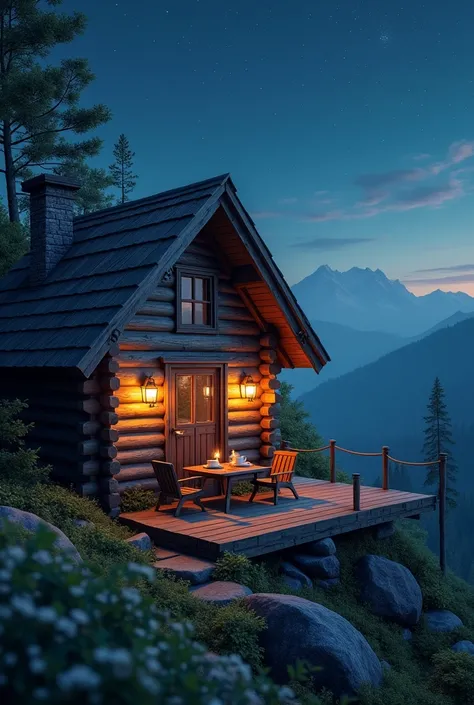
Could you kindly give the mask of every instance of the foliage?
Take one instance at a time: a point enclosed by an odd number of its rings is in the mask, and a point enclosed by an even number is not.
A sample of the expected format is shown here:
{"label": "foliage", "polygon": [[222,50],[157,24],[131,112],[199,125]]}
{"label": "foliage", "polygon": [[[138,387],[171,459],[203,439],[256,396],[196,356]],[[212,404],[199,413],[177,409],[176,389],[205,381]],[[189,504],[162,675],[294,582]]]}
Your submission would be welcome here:
{"label": "foliage", "polygon": [[[0,47],[0,64],[2,71],[0,86],[0,119],[3,131],[0,145],[2,149],[10,220],[19,223],[18,199],[16,193],[16,180],[29,176],[34,168],[47,169],[57,167],[65,160],[97,155],[101,146],[101,140],[95,137],[81,140],[77,138],[110,120],[110,111],[102,104],[87,108],[80,105],[81,94],[94,79],[86,59],[63,59],[59,66],[48,65],[45,61],[52,50],[59,44],[68,43],[85,31],[86,19],[82,13],[75,12],[71,15],[59,14],[54,10],[63,0],[48,0],[46,8],[36,0],[5,0],[0,5],[0,19],[2,26],[2,41]],[[74,137],[74,142],[68,142],[64,136],[68,133]]]}
{"label": "foliage", "polygon": [[11,223],[8,216],[8,212],[0,201],[0,278],[4,276],[21,257],[28,252],[29,246],[28,229],[21,223]]}
{"label": "foliage", "polygon": [[20,544],[13,529],[0,534],[0,612],[2,617],[0,681],[0,697],[3,705],[26,704],[44,700],[51,704],[68,702],[74,705],[82,705],[114,702],[124,705],[187,702],[204,705],[213,702],[231,705],[250,705],[260,700],[271,705],[291,701],[294,695],[287,689],[280,689],[262,676],[253,677],[251,670],[238,656],[219,657],[194,641],[192,625],[174,621],[138,589],[141,583],[154,579],[154,571],[149,567],[131,563],[124,567],[118,567],[106,578],[96,574],[87,567],[74,565],[66,555],[53,551],[54,536],[44,530]]}
{"label": "foliage", "polygon": [[434,667],[433,678],[434,685],[446,694],[453,696],[455,702],[464,705],[474,702],[474,659],[471,654],[463,653],[457,653],[448,649],[439,652],[433,656],[433,663]]}
{"label": "foliage", "polygon": [[121,498],[121,511],[125,513],[128,512],[133,512],[146,510],[156,506],[157,500],[155,493],[151,490],[147,490],[141,487],[129,488],[125,490]]}
{"label": "foliage", "polygon": [[37,451],[27,448],[24,439],[31,427],[23,422],[19,417],[22,410],[27,406],[19,400],[0,400],[0,486],[4,486],[8,481],[14,481],[22,491],[38,482],[45,482],[49,476],[49,468],[40,465]]}
{"label": "foliage", "polygon": [[213,580],[224,581],[231,581],[243,584],[250,588],[255,592],[264,592],[269,590],[269,577],[264,565],[261,563],[253,562],[245,556],[226,552],[216,561],[216,569],[213,575]]}
{"label": "foliage", "polygon": [[128,138],[122,133],[114,147],[113,153],[115,160],[109,167],[112,183],[115,186],[120,190],[120,196],[119,203],[124,203],[129,200],[128,196],[133,190],[136,184],[137,177],[133,172],[133,158],[136,154],[131,150]]}
{"label": "foliage", "polygon": [[[454,442],[452,438],[451,421],[445,400],[445,392],[438,377],[436,377],[431,391],[427,409],[428,414],[424,417],[425,423],[423,453],[426,462],[439,458],[440,453],[448,453],[446,468],[447,477],[446,486],[446,492],[447,504],[453,509],[456,505],[456,497],[458,493],[455,488],[457,469],[455,462],[450,451]],[[425,486],[439,488],[439,465],[433,465],[428,467]]]}
{"label": "foliage", "polygon": [[[323,440],[309,419],[309,414],[302,401],[291,399],[292,386],[284,381],[280,390],[282,398],[280,423],[282,438],[290,443],[291,447],[305,449],[313,449],[325,446]],[[298,455],[296,467],[296,474],[308,477],[313,477],[319,479],[329,479],[329,464],[327,456],[317,453],[305,454]],[[338,481],[343,481],[344,477],[338,477]]]}
{"label": "foliage", "polygon": [[106,189],[113,185],[112,178],[107,174],[106,169],[90,167],[84,159],[70,159],[65,161],[61,166],[54,169],[55,173],[75,180],[82,187],[75,193],[75,202],[77,214],[82,215],[87,214],[102,209],[110,207],[113,201],[113,195],[106,193]]}

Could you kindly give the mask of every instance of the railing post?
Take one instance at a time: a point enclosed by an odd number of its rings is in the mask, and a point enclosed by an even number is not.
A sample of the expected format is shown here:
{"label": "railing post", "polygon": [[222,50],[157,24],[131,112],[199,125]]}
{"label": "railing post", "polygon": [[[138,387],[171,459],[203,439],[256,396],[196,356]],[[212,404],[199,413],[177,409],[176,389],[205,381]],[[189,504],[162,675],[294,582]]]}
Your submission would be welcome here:
{"label": "railing post", "polygon": [[290,444],[289,441],[283,440],[280,443],[280,449],[283,450],[287,450],[290,448]]}
{"label": "railing post", "polygon": [[353,511],[360,511],[360,474],[356,473],[352,474],[353,484]]}
{"label": "railing post", "polygon": [[389,490],[389,461],[388,457],[389,451],[389,446],[382,446],[382,486],[383,490]]}
{"label": "railing post", "polygon": [[443,575],[446,575],[446,556],[445,533],[446,498],[446,471],[447,453],[440,453],[439,458],[439,494],[438,498],[439,504],[439,537],[440,543],[439,547],[440,553],[440,567]]}
{"label": "railing post", "polygon": [[335,449],[336,444],[336,440],[329,440],[330,450],[330,483],[336,483],[336,464],[335,460],[336,448]]}

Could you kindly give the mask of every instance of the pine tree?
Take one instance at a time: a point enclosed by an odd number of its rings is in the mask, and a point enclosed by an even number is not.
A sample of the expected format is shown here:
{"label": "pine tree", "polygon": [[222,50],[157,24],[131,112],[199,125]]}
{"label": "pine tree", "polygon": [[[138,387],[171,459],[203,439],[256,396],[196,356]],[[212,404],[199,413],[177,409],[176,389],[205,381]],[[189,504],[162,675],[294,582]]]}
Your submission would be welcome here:
{"label": "pine tree", "polygon": [[137,177],[133,172],[133,158],[136,154],[131,151],[128,138],[122,133],[114,147],[113,154],[115,158],[114,163],[110,165],[109,169],[113,180],[113,185],[119,188],[121,195],[118,203],[124,203],[128,200],[128,194],[132,192],[136,184]]}
{"label": "pine tree", "polygon": [[0,204],[0,277],[3,277],[10,269],[29,249],[28,228],[22,223],[14,223],[10,222],[7,210],[1,201]]}
{"label": "pine tree", "polygon": [[54,172],[73,179],[82,187],[75,193],[76,212],[81,215],[112,206],[113,201],[113,196],[107,193],[106,189],[114,185],[112,178],[105,169],[92,167],[87,164],[85,160],[70,160],[54,170]]}
{"label": "pine tree", "polygon": [[100,103],[90,108],[79,106],[81,92],[95,79],[86,59],[65,59],[57,66],[46,65],[45,60],[50,52],[59,44],[69,43],[85,30],[86,16],[77,12],[70,15],[56,13],[53,8],[61,4],[63,0],[45,0],[44,4],[36,0],[0,0],[0,149],[4,157],[0,170],[5,176],[9,217],[12,222],[20,222],[17,187],[17,180],[28,177],[34,169],[52,169],[61,165],[64,160],[97,155],[103,142],[97,137],[68,143],[65,134],[82,135],[110,120],[110,111]]}
{"label": "pine tree", "polygon": [[[450,451],[454,443],[451,430],[451,421],[445,400],[445,392],[438,377],[436,377],[432,388],[427,407],[428,414],[424,418],[426,426],[424,432],[425,438],[422,451],[426,462],[437,459],[441,453],[448,453],[446,469],[447,479],[446,487],[447,505],[452,508],[456,506],[456,497],[458,493],[455,488],[457,471],[456,464]],[[424,484],[428,487],[439,487],[439,465],[428,466],[426,479]]]}

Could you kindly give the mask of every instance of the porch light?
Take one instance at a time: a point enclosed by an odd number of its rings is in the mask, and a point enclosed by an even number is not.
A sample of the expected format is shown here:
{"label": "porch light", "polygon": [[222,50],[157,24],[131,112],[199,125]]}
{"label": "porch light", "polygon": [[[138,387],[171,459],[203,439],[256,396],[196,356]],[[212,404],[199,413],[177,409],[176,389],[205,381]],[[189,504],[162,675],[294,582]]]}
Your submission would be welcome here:
{"label": "porch light", "polygon": [[157,401],[158,392],[158,388],[152,376],[147,376],[144,382],[141,386],[142,400],[145,403],[149,404],[150,407],[154,407]]}
{"label": "porch light", "polygon": [[257,384],[250,375],[246,375],[243,379],[240,386],[241,398],[246,398],[250,402],[254,401],[257,394]]}

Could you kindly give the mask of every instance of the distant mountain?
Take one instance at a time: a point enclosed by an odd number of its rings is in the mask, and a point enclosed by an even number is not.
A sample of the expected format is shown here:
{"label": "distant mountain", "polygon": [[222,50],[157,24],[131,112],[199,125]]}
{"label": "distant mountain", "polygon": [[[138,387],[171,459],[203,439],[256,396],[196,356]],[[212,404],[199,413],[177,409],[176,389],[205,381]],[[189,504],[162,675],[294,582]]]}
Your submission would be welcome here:
{"label": "distant mountain", "polygon": [[469,313],[458,311],[457,312],[448,317],[449,318],[444,319],[424,333],[419,336],[418,335],[418,339],[430,335],[438,330],[449,327],[468,319],[474,317],[474,312],[469,312]]}
{"label": "distant mountain", "polygon": [[406,340],[399,336],[382,332],[357,330],[353,328],[330,322],[317,320],[311,322],[314,329],[321,338],[331,357],[331,362],[325,366],[319,375],[311,369],[284,370],[281,374],[281,378],[291,384],[294,388],[293,396],[298,396],[314,388],[327,380],[337,377],[376,360],[383,355],[406,344]]}
{"label": "distant mountain", "polygon": [[474,312],[474,298],[462,292],[454,293],[437,290],[427,295],[418,297],[412,293],[398,280],[389,280],[381,270],[362,269],[355,267],[345,272],[334,271],[328,265],[323,265],[293,287],[293,292],[310,320],[328,321],[365,331],[379,331],[402,336],[414,336],[419,334],[459,311],[464,312]]}
{"label": "distant mountain", "polygon": [[[339,444],[347,448],[368,452],[377,451],[386,443],[394,456],[414,460],[418,459],[423,440],[424,416],[429,395],[435,377],[439,376],[446,392],[446,400],[452,418],[455,438],[457,433],[462,441],[458,440],[457,452],[466,454],[465,481],[474,487],[472,444],[474,437],[474,407],[472,397],[474,386],[474,366],[472,362],[474,346],[474,316],[451,327],[444,328],[418,341],[397,349],[374,362],[336,379],[326,382],[301,397],[319,432],[326,438],[335,438]],[[368,458],[359,462],[358,469],[368,479],[380,475],[380,461]],[[356,461],[345,455],[340,458],[344,467],[353,469]]]}

